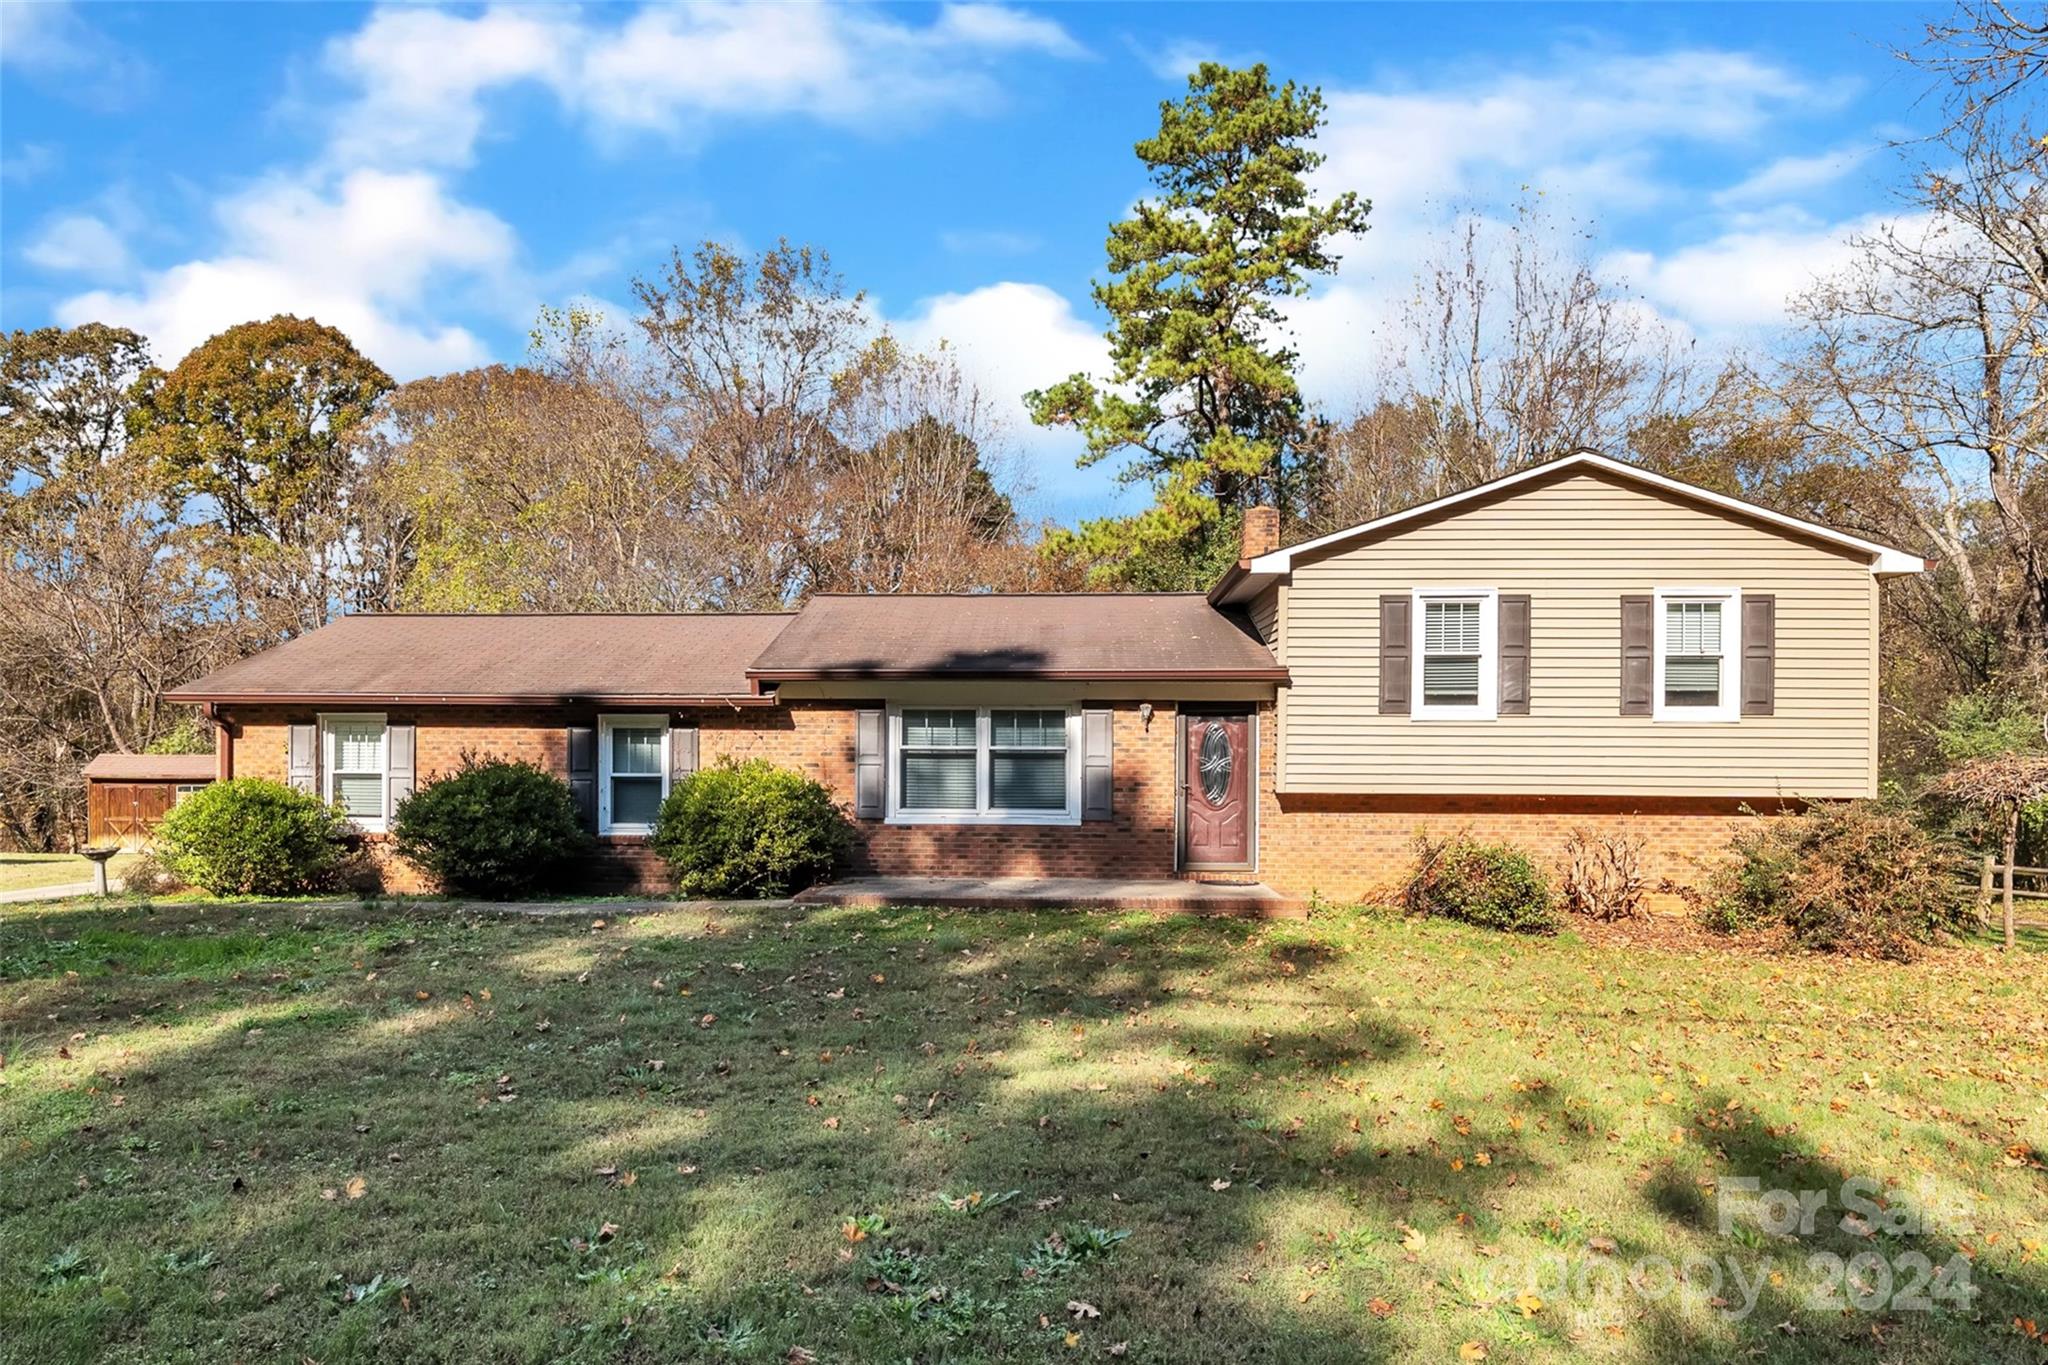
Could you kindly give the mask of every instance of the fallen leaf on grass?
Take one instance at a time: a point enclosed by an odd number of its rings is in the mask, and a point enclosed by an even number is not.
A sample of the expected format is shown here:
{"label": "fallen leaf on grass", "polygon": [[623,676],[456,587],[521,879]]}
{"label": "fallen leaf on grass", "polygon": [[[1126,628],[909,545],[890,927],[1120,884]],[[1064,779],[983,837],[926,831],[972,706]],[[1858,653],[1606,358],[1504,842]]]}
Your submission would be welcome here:
{"label": "fallen leaf on grass", "polygon": [[1085,1301],[1075,1300],[1069,1300],[1066,1306],[1067,1311],[1077,1320],[1095,1319],[1100,1317],[1100,1311],[1093,1305]]}
{"label": "fallen leaf on grass", "polygon": [[1486,1359],[1488,1355],[1488,1348],[1482,1343],[1475,1340],[1468,1340],[1459,1347],[1459,1359],[1463,1361],[1477,1361]]}
{"label": "fallen leaf on grass", "polygon": [[351,1177],[344,1188],[347,1199],[353,1201],[363,1198],[367,1192],[367,1182],[362,1176]]}
{"label": "fallen leaf on grass", "polygon": [[1384,1318],[1392,1316],[1396,1310],[1394,1305],[1386,1299],[1376,1297],[1369,1301],[1368,1309],[1374,1316]]}
{"label": "fallen leaf on grass", "polygon": [[1231,1187],[1231,1182],[1226,1179],[1219,1178],[1211,1181],[1210,1188],[1216,1192],[1221,1192]]}

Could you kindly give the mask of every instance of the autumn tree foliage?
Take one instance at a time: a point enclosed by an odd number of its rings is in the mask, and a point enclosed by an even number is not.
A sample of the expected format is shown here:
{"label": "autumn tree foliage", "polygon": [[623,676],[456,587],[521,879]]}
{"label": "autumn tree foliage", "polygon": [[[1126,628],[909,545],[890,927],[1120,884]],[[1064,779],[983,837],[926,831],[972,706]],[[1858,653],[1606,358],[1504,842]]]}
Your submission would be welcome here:
{"label": "autumn tree foliage", "polygon": [[83,838],[83,762],[101,751],[140,752],[189,719],[184,709],[164,706],[161,693],[233,652],[217,621],[217,587],[193,552],[187,529],[168,513],[147,467],[126,439],[132,386],[149,365],[148,344],[132,330],[90,324],[0,335],[0,591],[0,844],[43,849]]}
{"label": "autumn tree foliage", "polygon": [[393,381],[340,331],[310,319],[281,315],[239,325],[210,338],[169,370],[148,369],[137,380],[128,419],[135,454],[149,464],[157,491],[174,513],[193,527],[207,563],[220,577],[253,643],[324,624],[332,607],[337,567],[332,556],[343,538],[350,437],[368,418]]}

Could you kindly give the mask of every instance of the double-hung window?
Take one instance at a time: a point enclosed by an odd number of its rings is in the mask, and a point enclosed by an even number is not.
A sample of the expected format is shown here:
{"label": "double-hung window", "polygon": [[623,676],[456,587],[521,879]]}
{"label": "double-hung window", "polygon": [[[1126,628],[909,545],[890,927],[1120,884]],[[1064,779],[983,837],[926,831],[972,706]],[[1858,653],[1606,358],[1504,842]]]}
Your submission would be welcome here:
{"label": "double-hung window", "polygon": [[599,832],[603,834],[651,834],[668,789],[668,729],[666,715],[613,715],[600,717]]}
{"label": "double-hung window", "polygon": [[1498,593],[1490,588],[1465,589],[1416,589],[1413,604],[1412,716],[1423,719],[1494,719],[1497,711],[1498,683],[1497,630]]}
{"label": "double-hung window", "polygon": [[1079,711],[1070,707],[891,707],[889,818],[899,823],[1077,823],[1079,818]]}
{"label": "double-hung window", "polygon": [[354,822],[368,832],[382,832],[387,829],[389,815],[388,744],[386,717],[380,714],[329,714],[319,718],[322,735],[321,799],[341,806]]}
{"label": "double-hung window", "polygon": [[1660,589],[1655,592],[1654,719],[1678,721],[1732,721],[1738,719],[1740,658],[1734,646],[1741,614],[1739,589],[1730,588]]}

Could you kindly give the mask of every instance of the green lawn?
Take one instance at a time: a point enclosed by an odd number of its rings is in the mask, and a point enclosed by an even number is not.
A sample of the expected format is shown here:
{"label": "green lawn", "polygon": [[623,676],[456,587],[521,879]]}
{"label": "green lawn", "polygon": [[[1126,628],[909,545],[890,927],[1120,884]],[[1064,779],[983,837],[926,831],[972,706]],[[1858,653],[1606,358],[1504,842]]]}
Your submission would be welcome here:
{"label": "green lawn", "polygon": [[[2040,956],[1959,948],[1910,967],[1603,942],[1510,940],[1460,928],[1345,916],[1292,924],[961,912],[666,912],[616,921],[467,919],[443,908],[66,906],[0,914],[0,1358],[26,1361],[418,1360],[1075,1361],[1624,1360],[2041,1361],[2018,1319],[2047,1326],[2048,1019]],[[1717,1203],[1740,1176],[1829,1199],[1810,1233],[1776,1239],[1748,1211],[1723,1233]],[[1892,1184],[1891,1209],[1843,1225],[1839,1189],[1852,1176]],[[1920,1267],[1967,1271],[1974,1299],[1935,1293]]]}
{"label": "green lawn", "polygon": [[[0,852],[0,892],[87,883],[93,881],[93,866],[89,860],[74,854],[47,854]],[[118,879],[126,865],[132,861],[134,855],[122,854],[115,857],[109,864],[109,876]]]}

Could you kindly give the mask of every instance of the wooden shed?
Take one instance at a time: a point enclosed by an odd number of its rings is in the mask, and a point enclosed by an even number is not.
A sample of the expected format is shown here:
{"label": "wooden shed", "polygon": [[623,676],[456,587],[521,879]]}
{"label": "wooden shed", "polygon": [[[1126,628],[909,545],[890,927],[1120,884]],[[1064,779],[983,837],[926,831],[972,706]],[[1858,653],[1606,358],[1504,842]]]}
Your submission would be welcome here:
{"label": "wooden shed", "polygon": [[179,799],[216,779],[216,755],[163,755],[108,753],[94,758],[84,768],[88,799],[88,841],[97,847],[114,844],[133,849],[145,844],[156,825]]}

